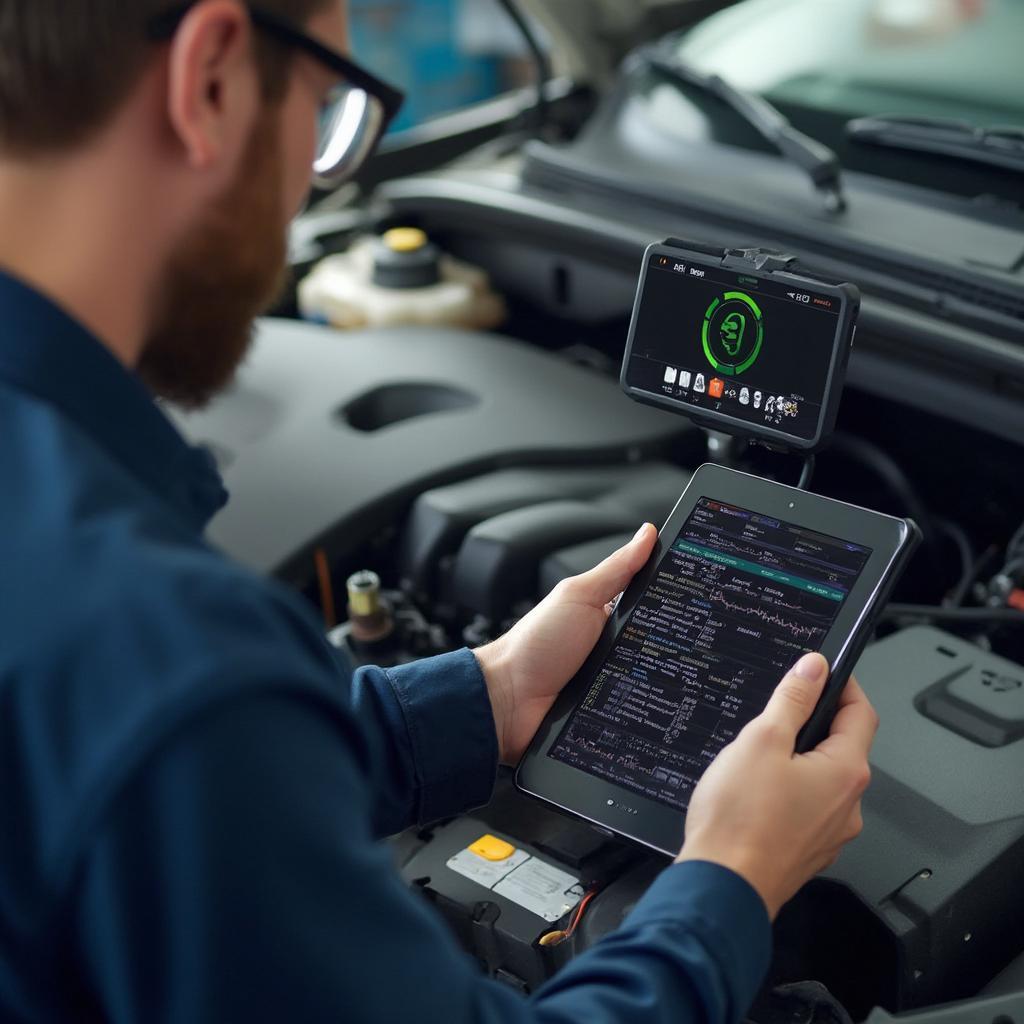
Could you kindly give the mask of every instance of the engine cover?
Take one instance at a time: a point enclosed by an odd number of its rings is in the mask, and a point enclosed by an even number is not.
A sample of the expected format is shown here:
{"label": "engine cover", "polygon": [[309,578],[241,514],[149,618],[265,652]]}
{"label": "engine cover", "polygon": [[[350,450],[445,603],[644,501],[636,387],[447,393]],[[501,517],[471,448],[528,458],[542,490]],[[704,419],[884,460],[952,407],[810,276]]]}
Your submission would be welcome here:
{"label": "engine cover", "polygon": [[[863,801],[864,829],[830,869],[804,889],[784,911],[776,924],[777,978],[812,977],[825,983],[858,1020],[876,1003],[893,1011],[972,996],[1024,946],[1024,894],[1018,881],[1024,849],[1024,741],[1013,727],[1023,716],[1024,669],[936,628],[908,628],[866,649],[855,673],[878,711],[881,723],[871,755],[873,779]],[[941,692],[961,713],[952,725],[946,712],[933,715]],[[1007,741],[996,747],[989,740],[989,731],[1000,722]]]}
{"label": "engine cover", "polygon": [[209,538],[245,564],[303,587],[313,575],[312,549],[321,545],[332,560],[347,556],[399,516],[423,490],[502,467],[634,462],[665,451],[684,433],[697,434],[682,420],[628,401],[614,381],[517,340],[492,334],[437,328],[396,328],[343,333],[294,321],[264,320],[234,388],[201,412],[171,412],[190,441],[210,446],[220,465],[233,500],[211,523]]}

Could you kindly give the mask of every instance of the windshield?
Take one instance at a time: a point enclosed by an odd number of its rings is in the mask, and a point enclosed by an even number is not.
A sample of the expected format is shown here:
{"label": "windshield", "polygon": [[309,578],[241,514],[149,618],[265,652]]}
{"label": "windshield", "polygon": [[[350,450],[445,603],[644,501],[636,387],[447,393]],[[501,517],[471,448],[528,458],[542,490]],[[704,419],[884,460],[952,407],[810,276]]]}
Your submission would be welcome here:
{"label": "windshield", "polygon": [[[777,107],[798,129],[834,150],[843,168],[969,197],[988,195],[1013,203],[1021,202],[1020,170],[994,168],[936,153],[911,152],[862,142],[848,137],[847,126],[851,119],[884,115],[953,119],[977,128],[1024,127],[1024,0],[741,0],[667,40],[679,62],[705,74],[717,74],[735,87],[760,95]],[[651,116],[667,136],[701,138],[763,151],[772,149],[733,112],[687,88],[684,98],[672,84],[663,82],[652,91]]]}
{"label": "windshield", "polygon": [[1014,0],[746,0],[698,24],[680,39],[677,56],[697,69],[721,74],[733,84],[763,94],[770,102],[848,117],[892,114],[960,118],[978,125],[1024,124],[1024,2]]}

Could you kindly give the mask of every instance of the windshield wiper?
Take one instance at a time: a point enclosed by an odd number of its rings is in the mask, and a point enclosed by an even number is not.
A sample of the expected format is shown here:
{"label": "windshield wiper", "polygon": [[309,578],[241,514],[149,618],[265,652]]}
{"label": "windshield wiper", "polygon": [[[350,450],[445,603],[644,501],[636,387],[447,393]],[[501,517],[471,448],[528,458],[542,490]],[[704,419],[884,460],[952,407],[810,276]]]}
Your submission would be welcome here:
{"label": "windshield wiper", "polygon": [[683,62],[673,53],[659,46],[638,51],[634,57],[646,66],[678,83],[698,88],[712,94],[732,108],[738,115],[778,149],[787,159],[801,168],[810,178],[815,188],[822,196],[826,210],[830,213],[840,213],[846,209],[846,201],[843,193],[841,165],[836,154],[828,147],[795,128],[778,109],[758,95],[739,89],[717,74],[700,72]]}
{"label": "windshield wiper", "polygon": [[1015,126],[976,127],[967,122],[941,118],[902,116],[859,117],[846,124],[847,135],[853,141],[940,155],[1015,171],[1024,171],[1024,128]]}

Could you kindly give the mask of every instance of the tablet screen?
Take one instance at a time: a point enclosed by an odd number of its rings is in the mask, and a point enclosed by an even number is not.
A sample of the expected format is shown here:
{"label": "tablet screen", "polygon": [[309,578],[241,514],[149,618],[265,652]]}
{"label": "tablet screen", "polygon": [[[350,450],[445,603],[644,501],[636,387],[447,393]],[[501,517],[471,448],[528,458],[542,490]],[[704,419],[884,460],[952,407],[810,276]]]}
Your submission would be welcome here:
{"label": "tablet screen", "polygon": [[803,652],[819,648],[870,556],[872,549],[708,498],[701,498],[661,561],[653,580],[637,603],[590,688],[549,751],[552,758],[673,807],[684,810],[697,780],[717,753],[763,708],[778,681]]}

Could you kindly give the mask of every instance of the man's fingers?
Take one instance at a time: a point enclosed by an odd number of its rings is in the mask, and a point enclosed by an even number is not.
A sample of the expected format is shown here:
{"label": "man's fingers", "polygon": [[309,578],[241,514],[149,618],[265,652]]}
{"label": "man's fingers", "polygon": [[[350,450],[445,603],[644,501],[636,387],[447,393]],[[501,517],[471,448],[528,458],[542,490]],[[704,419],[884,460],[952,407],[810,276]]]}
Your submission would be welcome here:
{"label": "man's fingers", "polygon": [[794,740],[801,727],[806,723],[822,693],[828,674],[828,663],[820,653],[810,652],[802,657],[787,674],[776,688],[763,713],[763,719],[783,729],[787,740]]}
{"label": "man's fingers", "polygon": [[603,607],[624,590],[638,570],[644,565],[650,555],[657,537],[657,532],[654,526],[648,523],[643,525],[630,542],[614,552],[591,570],[567,581],[577,598],[595,607]]}
{"label": "man's fingers", "polygon": [[852,676],[847,683],[841,696],[839,710],[833,722],[829,737],[821,745],[851,747],[856,755],[866,757],[872,745],[878,726],[878,716],[864,692]]}

